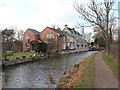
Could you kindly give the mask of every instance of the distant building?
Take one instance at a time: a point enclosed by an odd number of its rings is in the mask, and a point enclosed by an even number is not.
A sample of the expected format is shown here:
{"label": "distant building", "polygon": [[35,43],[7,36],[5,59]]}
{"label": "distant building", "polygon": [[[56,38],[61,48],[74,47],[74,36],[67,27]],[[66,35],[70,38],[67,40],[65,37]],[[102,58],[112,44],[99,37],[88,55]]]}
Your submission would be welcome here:
{"label": "distant building", "polygon": [[69,50],[83,51],[87,51],[88,50],[87,47],[87,41],[83,38],[81,34],[73,28],[69,28],[66,24],[65,27],[62,31],[60,28],[54,29],[56,28],[46,27],[41,33],[36,30],[28,28],[24,34],[23,35],[23,51],[29,51],[33,50],[39,52],[44,52],[49,53],[62,51]]}
{"label": "distant building", "polygon": [[87,51],[88,50],[87,47],[87,41],[83,38],[81,34],[73,28],[69,28],[66,24],[65,27],[63,30],[63,31],[68,33],[67,38],[68,39],[66,43],[67,43],[67,49],[74,50],[83,51]]}

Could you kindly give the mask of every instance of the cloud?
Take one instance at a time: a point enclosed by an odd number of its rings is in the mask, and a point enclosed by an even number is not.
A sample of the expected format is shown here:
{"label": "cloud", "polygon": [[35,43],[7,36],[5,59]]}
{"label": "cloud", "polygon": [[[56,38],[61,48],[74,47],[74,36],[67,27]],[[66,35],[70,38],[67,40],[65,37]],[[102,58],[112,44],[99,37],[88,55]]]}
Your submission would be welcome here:
{"label": "cloud", "polygon": [[[0,15],[0,27],[3,28],[4,28],[12,26],[16,26],[20,29],[23,29],[24,31],[28,28],[33,28],[38,30],[41,31],[47,26],[52,26],[53,24],[57,24],[63,29],[65,24],[69,24],[67,25],[72,28],[75,27],[77,19],[78,20],[79,20],[78,15],[74,8],[73,7],[73,2],[76,0],[68,0],[70,1],[64,0],[0,0],[0,12],[3,12]],[[88,2],[88,0],[77,0],[80,2]]]}

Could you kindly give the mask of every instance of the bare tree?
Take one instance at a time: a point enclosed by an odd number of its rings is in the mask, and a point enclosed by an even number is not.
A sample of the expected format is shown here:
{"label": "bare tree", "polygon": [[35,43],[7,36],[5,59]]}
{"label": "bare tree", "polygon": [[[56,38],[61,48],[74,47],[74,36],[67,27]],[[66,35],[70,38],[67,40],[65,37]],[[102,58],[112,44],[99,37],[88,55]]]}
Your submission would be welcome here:
{"label": "bare tree", "polygon": [[75,2],[74,5],[75,10],[79,13],[81,18],[88,22],[93,26],[94,26],[99,30],[96,32],[101,33],[102,33],[102,35],[106,41],[106,48],[108,52],[109,50],[109,45],[111,40],[110,40],[111,38],[109,37],[112,37],[111,30],[109,26],[111,21],[113,21],[115,19],[114,14],[114,13],[111,14],[110,12],[113,6],[114,2],[111,0],[104,0],[104,2],[98,3],[94,1],[96,0],[91,0],[89,4],[86,6],[88,7],[86,7],[78,2]]}
{"label": "bare tree", "polygon": [[55,42],[53,38],[48,38],[48,41],[49,53],[52,51],[55,46]]}
{"label": "bare tree", "polygon": [[88,43],[90,43],[92,38],[92,33],[85,33],[85,41],[86,39]]}
{"label": "bare tree", "polygon": [[59,28],[59,25],[58,24],[54,24],[53,23],[52,28],[55,29]]}
{"label": "bare tree", "polygon": [[17,36],[18,40],[22,40],[22,38],[23,30],[19,30],[21,31],[18,31]]}
{"label": "bare tree", "polygon": [[10,51],[13,44],[13,41],[16,39],[14,37],[15,33],[13,29],[7,29],[7,28],[3,30],[2,33],[2,42],[3,48],[4,58],[6,61],[6,51],[9,50]]}

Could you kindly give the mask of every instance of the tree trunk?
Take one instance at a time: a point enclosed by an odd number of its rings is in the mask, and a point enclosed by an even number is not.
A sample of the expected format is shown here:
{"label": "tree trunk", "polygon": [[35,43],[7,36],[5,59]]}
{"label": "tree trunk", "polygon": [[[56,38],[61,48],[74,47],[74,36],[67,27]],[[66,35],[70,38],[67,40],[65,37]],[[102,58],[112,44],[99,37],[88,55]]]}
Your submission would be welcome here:
{"label": "tree trunk", "polygon": [[109,34],[106,39],[106,51],[109,55],[110,47],[110,40],[111,42]]}
{"label": "tree trunk", "polygon": [[3,47],[4,55],[4,59],[5,61],[7,56],[6,53],[6,47],[5,43]]}
{"label": "tree trunk", "polygon": [[106,49],[108,54],[109,52],[109,31],[108,33],[109,29],[108,31],[109,18],[109,11],[107,7],[106,9],[106,30],[107,34],[106,45]]}

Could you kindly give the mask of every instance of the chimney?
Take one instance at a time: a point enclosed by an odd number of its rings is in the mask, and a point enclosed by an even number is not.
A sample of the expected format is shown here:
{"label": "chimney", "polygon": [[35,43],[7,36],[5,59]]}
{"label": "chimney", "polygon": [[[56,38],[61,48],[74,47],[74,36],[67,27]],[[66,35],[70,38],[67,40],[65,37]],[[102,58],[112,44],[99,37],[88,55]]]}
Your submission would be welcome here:
{"label": "chimney", "polygon": [[67,23],[65,26],[65,30],[67,30],[68,26],[67,28]]}
{"label": "chimney", "polygon": [[64,26],[67,27],[67,24]]}

